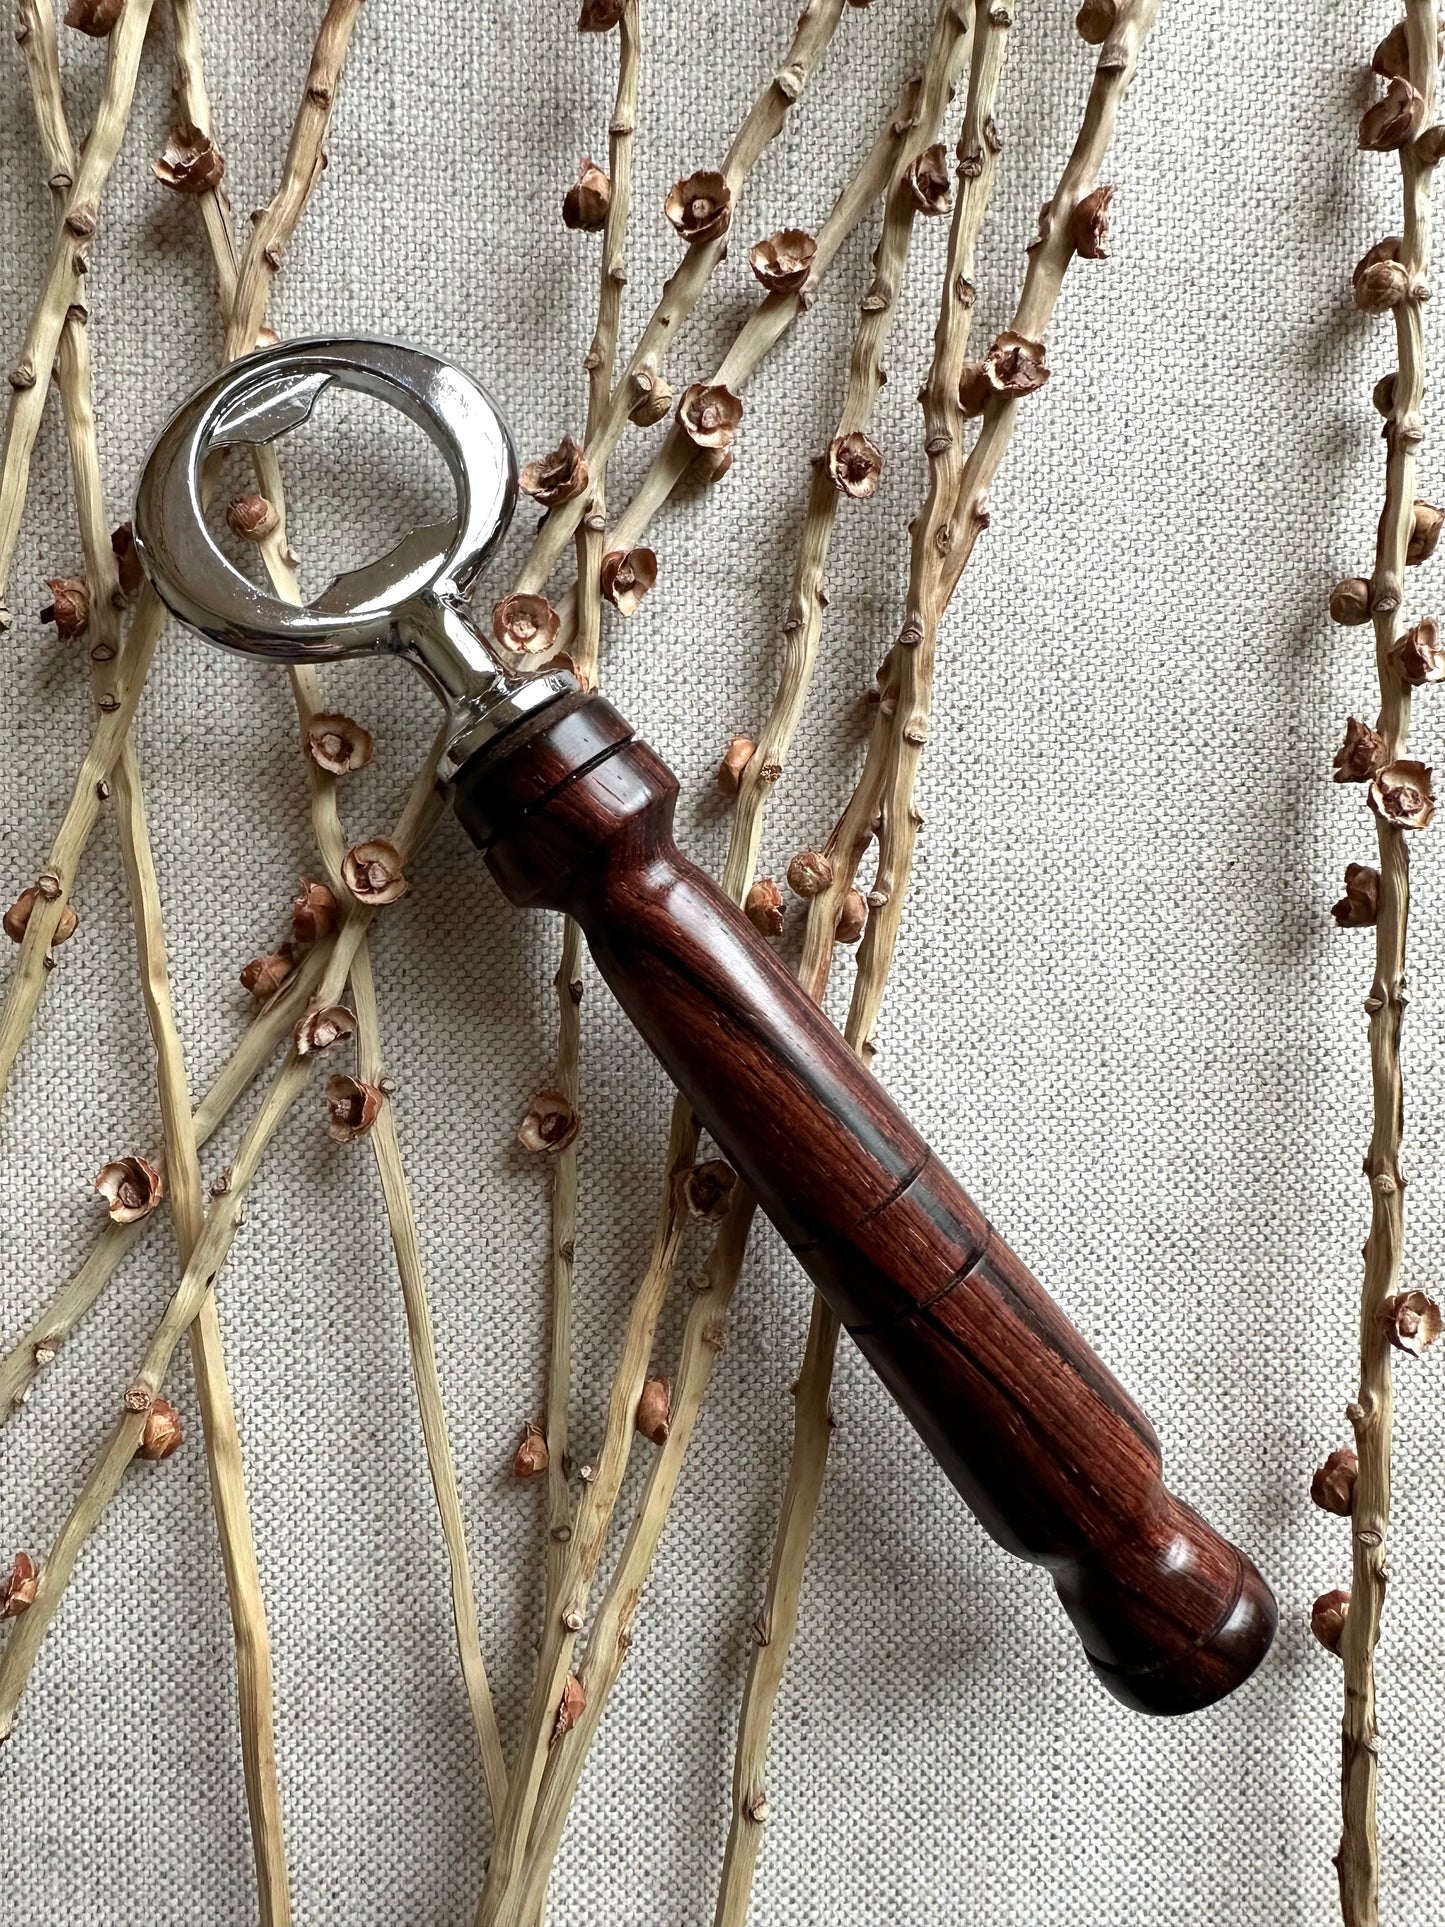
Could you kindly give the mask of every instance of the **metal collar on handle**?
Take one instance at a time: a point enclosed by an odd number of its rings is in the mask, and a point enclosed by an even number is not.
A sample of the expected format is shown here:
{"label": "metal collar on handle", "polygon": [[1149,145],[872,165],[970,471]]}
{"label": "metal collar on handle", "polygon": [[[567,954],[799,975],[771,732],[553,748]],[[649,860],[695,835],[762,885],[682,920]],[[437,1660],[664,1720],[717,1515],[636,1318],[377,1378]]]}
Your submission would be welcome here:
{"label": "metal collar on handle", "polygon": [[[472,621],[467,598],[482,568],[507,528],[517,496],[516,463],[506,425],[483,387],[438,355],[405,344],[371,337],[313,337],[280,344],[239,360],[198,389],[172,416],[147,457],[136,495],[133,522],[137,551],[158,594],[181,619],[220,645],[277,660],[323,662],[375,653],[401,654],[420,668],[453,715],[448,774],[499,729],[576,685],[565,671],[525,679],[509,674]],[[206,525],[201,482],[208,455],[227,448],[268,443],[307,420],[321,392],[331,384],[369,393],[401,410],[421,427],[446,461],[456,489],[456,513],[442,524],[411,531],[384,557],[337,577],[308,606],[291,605],[251,581],[225,556]]]}

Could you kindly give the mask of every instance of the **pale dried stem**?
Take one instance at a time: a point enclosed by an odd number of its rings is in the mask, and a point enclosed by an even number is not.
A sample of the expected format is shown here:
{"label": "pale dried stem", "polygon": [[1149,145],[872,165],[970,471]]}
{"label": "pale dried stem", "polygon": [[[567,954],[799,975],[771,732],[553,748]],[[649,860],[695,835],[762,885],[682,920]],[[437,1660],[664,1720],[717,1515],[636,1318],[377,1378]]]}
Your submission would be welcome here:
{"label": "pale dried stem", "polygon": [[[417,1228],[392,1107],[383,1103],[370,1134],[383,1192],[402,1294],[426,1456],[449,1562],[452,1609],[462,1673],[492,1812],[499,1813],[505,1798],[507,1773],[494,1705],[481,1650],[479,1625],[460,1495],[441,1390],[437,1352]],[[369,1083],[381,1082],[380,1026],[368,945],[361,944],[351,968],[351,990],[358,1023],[358,1077]]]}
{"label": "pale dried stem", "polygon": [[[0,1425],[28,1402],[34,1381],[70,1338],[132,1248],[150,1229],[152,1220],[146,1219],[126,1226],[108,1222],[73,1278],[54,1297],[0,1363]],[[198,1146],[204,1146],[224,1122],[281,1041],[288,1037],[309,1003],[336,940],[329,938],[315,946],[283,991],[257,1014],[242,1040],[198,1106],[193,1119]]]}
{"label": "pale dried stem", "polygon": [[[0,456],[0,604],[4,599],[28,486],[31,459],[67,309],[78,299],[85,257],[99,218],[101,196],[125,134],[152,0],[130,0],[109,39],[106,70],[96,118],[61,206],[50,261],[14,374],[27,385],[12,386]],[[34,11],[29,17],[22,13],[20,29],[26,45],[38,28]],[[59,94],[47,85],[44,110],[51,115]],[[51,143],[56,131],[48,122],[42,128],[42,139]],[[30,50],[26,61],[46,58],[45,47]],[[53,22],[48,29],[48,47],[54,51]]]}
{"label": "pale dried stem", "polygon": [[[528,1849],[524,1919],[539,1905],[587,1756],[629,1647],[633,1617],[660,1539],[695,1421],[722,1338],[756,1206],[749,1196],[735,1202],[712,1248],[700,1288],[690,1306],[674,1378],[669,1435],[657,1452],[619,1559],[609,1578],[589,1635],[581,1674],[587,1700],[574,1727],[552,1749]],[[905,178],[912,160],[931,143],[967,49],[970,15],[944,0],[934,28],[922,77],[912,80],[869,161],[886,154],[892,168],[879,180],[866,165],[859,175],[887,195],[869,289],[863,298],[836,435],[864,426],[882,384],[882,361],[901,290],[916,207]],[[818,592],[839,494],[822,466],[810,488],[777,692],[740,795],[722,885],[740,903],[752,879],[761,821],[773,780],[756,778],[764,756],[782,765],[806,700],[821,631],[822,599]],[[674,1123],[686,1124],[687,1109],[678,1099]]]}
{"label": "pale dried stem", "polygon": [[[569,1422],[573,1298],[578,1196],[578,1152],[575,1140],[557,1152],[551,1171],[550,1310],[543,1424],[548,1449],[544,1613],[550,1618],[558,1609],[570,1525]],[[639,0],[627,0],[619,20],[617,76],[609,132],[610,201],[602,238],[596,326],[584,364],[588,375],[587,441],[593,441],[601,427],[613,386],[625,267],[641,57]],[[600,569],[604,551],[606,455],[599,455],[592,478],[594,501],[576,534],[579,622],[573,657],[585,688],[597,683],[601,627]],[[567,917],[554,986],[559,1007],[555,1084],[574,1108],[578,1105],[583,949],[580,927]]]}
{"label": "pale dried stem", "polygon": [[[913,783],[924,730],[909,725],[927,713],[940,602],[936,584],[946,544],[939,542],[957,485],[963,424],[958,398],[959,376],[967,355],[974,300],[972,280],[975,249],[992,190],[999,143],[993,115],[1013,11],[998,0],[977,9],[967,104],[958,151],[959,175],[932,360],[922,395],[930,487],[913,529],[904,632],[920,638],[909,650],[912,714],[894,715],[881,779],[871,793],[884,797],[882,844],[890,848],[890,819],[899,812],[907,833],[914,829]],[[803,1580],[833,1432],[830,1392],[840,1322],[821,1295],[815,1295],[804,1357],[795,1392],[794,1438],[762,1611],[759,1616],[737,1729],[730,1823],[715,1912],[715,1927],[744,1927],[769,1808],[765,1774],[771,1726],[796,1628]],[[875,887],[859,974],[880,992],[893,954],[891,937],[869,954],[879,913],[886,909],[895,935],[906,882],[906,867],[889,897]],[[856,989],[845,1036],[866,1062],[871,1055],[872,998],[860,999]]]}
{"label": "pale dried stem", "polygon": [[583,1491],[567,1545],[559,1609],[544,1623],[520,1756],[511,1771],[508,1793],[478,1911],[478,1927],[516,1927],[522,1916],[521,1878],[525,1869],[524,1854],[565,1682],[630,1455],[637,1402],[648,1371],[658,1320],[673,1273],[686,1218],[678,1181],[694,1162],[698,1129],[691,1117],[674,1114],[668,1150],[665,1206],[659,1220],[647,1269],[634,1297],[610,1394],[602,1447],[594,1465],[583,1469]]}
{"label": "pale dried stem", "polygon": [[[167,615],[148,584],[138,598],[115,684],[115,708],[102,712],[45,868],[60,886],[57,897],[39,900],[26,928],[0,1018],[0,1103],[44,989],[48,952],[98,813],[97,784],[108,778],[142,692]],[[263,316],[265,296],[320,171],[323,139],[359,0],[332,0],[322,22],[278,190],[249,241],[237,275],[227,334],[227,358],[253,347]],[[103,102],[66,205],[66,220],[94,207],[120,139],[134,83],[136,58],[151,0],[130,0],[112,41]],[[13,398],[0,469],[0,590],[9,571],[40,403],[33,423],[20,406],[33,391],[26,388]],[[59,246],[26,348],[43,397],[70,294],[70,259]],[[220,199],[206,223],[220,260],[231,245]],[[179,52],[197,47],[194,12],[179,0]],[[284,524],[267,545],[268,561],[285,556]],[[205,111],[204,88],[194,86],[194,69],[187,107]],[[258,461],[274,462],[272,450],[260,450]],[[62,219],[61,240],[69,234]]]}
{"label": "pale dried stem", "polygon": [[271,285],[324,164],[324,139],[361,0],[330,0],[317,35],[301,103],[293,127],[278,189],[256,222],[240,266],[225,337],[225,358],[229,361],[253,347],[264,316]]}
{"label": "pale dried stem", "polygon": [[[34,0],[21,11],[20,32],[37,105],[42,145],[51,171],[52,187],[58,214],[56,240],[16,371],[26,385],[13,386],[0,455],[0,598],[3,602],[26,498],[31,459],[56,358],[64,336],[82,325],[70,312],[79,297],[83,266],[99,215],[101,197],[127,125],[152,0],[131,0],[109,41],[106,72],[96,119],[77,167],[66,128],[58,78],[53,17]],[[53,937],[73,887],[75,869],[99,813],[96,787],[109,773],[134,709],[164,619],[157,599],[148,591],[141,596],[132,626],[133,647],[116,674],[44,872],[57,882],[58,892],[37,902],[15,962],[0,1019],[0,1102],[46,983]],[[0,610],[0,630],[8,626],[9,616]]]}
{"label": "pale dried stem", "polygon": [[[609,128],[609,164],[611,195],[602,237],[596,328],[584,364],[588,374],[588,401],[585,440],[589,447],[597,442],[612,393],[625,271],[625,250],[631,199],[634,135],[638,100],[641,50],[638,0],[627,0],[618,23],[618,68],[613,110]],[[606,452],[600,451],[590,466],[593,501],[577,532],[579,612],[575,659],[586,680],[594,677],[600,641],[601,603],[599,576],[605,525]]]}
{"label": "pale dried stem", "polygon": [[[287,1927],[291,1914],[274,1746],[274,1698],[270,1642],[245,1484],[241,1448],[214,1299],[209,1298],[189,1337],[237,1659],[239,1725],[262,1927]],[[204,1219],[198,1150],[181,1047],[171,1008],[161,906],[134,749],[126,737],[114,773],[122,856],[132,905],[145,1008],[156,1058],[167,1186],[182,1265],[190,1259]],[[119,581],[105,511],[94,410],[89,335],[83,311],[69,310],[59,343],[58,376],[90,602],[88,634],[94,698],[104,710],[120,648]],[[27,65],[53,192],[75,171],[53,31],[29,37]]]}
{"label": "pale dried stem", "polygon": [[747,1196],[731,1207],[708,1258],[685,1322],[671,1397],[668,1437],[655,1453],[637,1509],[589,1631],[586,1654],[578,1672],[587,1698],[574,1728],[559,1739],[549,1756],[525,1865],[522,1918],[535,1919],[592,1744],[631,1643],[633,1621],[665,1525],[712,1370],[725,1340],[727,1311],[741,1266],[756,1207]]}
{"label": "pale dried stem", "polygon": [[[817,250],[804,288],[790,292],[770,292],[755,304],[710,380],[740,392],[795,320],[813,304],[818,289],[837,252],[877,202],[897,167],[898,155],[917,127],[917,82],[910,79],[895,110],[882,124],[871,148],[837,198],[815,238]],[[618,549],[635,546],[686,474],[696,452],[693,444],[673,423],[669,426],[639,485],[603,546]],[[557,605],[561,621],[558,650],[572,650],[577,624],[577,591],[570,589]]]}
{"label": "pale dried stem", "polygon": [[[710,1257],[702,1288],[690,1306],[674,1386],[669,1436],[657,1453],[640,1503],[601,1602],[581,1671],[587,1699],[574,1727],[552,1747],[527,1851],[518,1918],[531,1922],[540,1912],[549,1873],[586,1758],[629,1645],[633,1616],[660,1537],[713,1361],[723,1341],[726,1310],[739,1272],[755,1205],[744,1197],[732,1207]],[[864,297],[839,434],[862,424],[881,385],[881,360],[906,259],[915,207],[902,182],[913,156],[930,143],[961,59],[967,24],[951,3],[941,8],[922,80],[914,79],[821,233],[811,281],[813,288],[844,237],[886,187],[889,191],[870,293]],[[758,360],[806,300],[771,295],[754,312],[718,377],[735,383],[755,353]],[[806,695],[816,648],[816,631],[808,646],[787,651],[771,722],[780,753],[785,752]],[[765,805],[768,786],[761,786],[735,826],[724,886],[740,901],[751,875],[739,882],[739,857]],[[695,1125],[680,1099],[674,1107],[673,1145],[683,1132],[695,1142]],[[670,1236],[677,1202],[669,1188],[656,1235],[660,1244]],[[818,514],[830,530],[835,491],[828,481],[829,506]],[[660,457],[652,473],[666,472]]]}
{"label": "pale dried stem", "polygon": [[[1344,1677],[1341,1767],[1342,1834],[1335,1862],[1344,1927],[1378,1927],[1380,1862],[1377,1826],[1378,1744],[1374,1655],[1379,1636],[1389,1560],[1393,1386],[1385,1301],[1402,1287],[1404,1182],[1398,1166],[1404,1122],[1400,1046],[1406,993],[1405,958],[1409,903],[1409,851],[1405,832],[1377,816],[1379,891],[1373,978],[1367,1002],[1373,1116],[1364,1169],[1370,1184],[1371,1208],[1360,1303],[1358,1392],[1349,1409],[1359,1463],[1351,1513],[1352,1567],[1350,1601],[1339,1648]],[[1412,140],[1400,150],[1404,221],[1399,255],[1411,292],[1394,311],[1398,365],[1386,434],[1386,477],[1371,586],[1380,707],[1378,723],[1387,763],[1406,755],[1412,692],[1389,655],[1402,626],[1402,596],[1412,519],[1426,374],[1422,310],[1430,264],[1432,168]],[[1438,76],[1435,0],[1405,0],[1410,74],[1425,96],[1425,125],[1432,120]]]}
{"label": "pale dried stem", "polygon": [[[597,434],[585,443],[588,468],[603,467],[627,426],[629,411],[635,400],[634,375],[656,376],[678,330],[690,315],[727,249],[732,229],[714,239],[690,243],[678,268],[669,278],[621,379],[616,384]],[[734,224],[740,190],[750,171],[784,124],[786,115],[826,53],[843,12],[845,0],[806,0],[784,60],[757,98],[732,143],[721,169],[731,191]],[[552,510],[539,530],[513,588],[534,593],[546,584],[591,504],[591,489]]]}
{"label": "pale dried stem", "polygon": [[[153,1334],[144,1361],[128,1388],[118,1419],[42,1565],[35,1603],[12,1627],[0,1661],[0,1740],[12,1732],[16,1709],[43,1639],[85,1542],[103,1514],[139,1444],[149,1406],[159,1392],[177,1344],[202,1309],[238,1230],[246,1192],[271,1138],[307,1084],[312,1058],[299,1056],[292,1047],[243,1136],[228,1173],[227,1187],[210,1213],[178,1287]],[[392,840],[405,859],[428,835],[440,811],[435,775],[443,741],[439,735],[430,758],[415,779]],[[338,1002],[373,913],[362,905],[344,920],[318,981],[317,1002]]]}
{"label": "pale dried stem", "polygon": [[[955,0],[945,0],[936,20],[922,82],[911,110],[899,113],[912,131],[896,152],[871,277],[852,344],[847,389],[833,433],[836,439],[865,427],[883,382],[883,359],[901,291],[917,208],[907,177],[914,160],[936,140],[940,121],[971,43],[972,8]],[[811,480],[783,635],[782,665],[772,708],[757,738],[757,749],[743,773],[723,881],[724,889],[741,905],[754,878],[766,800],[782,774],[811,684],[824,622],[824,576],[841,497],[824,462],[818,460]]]}

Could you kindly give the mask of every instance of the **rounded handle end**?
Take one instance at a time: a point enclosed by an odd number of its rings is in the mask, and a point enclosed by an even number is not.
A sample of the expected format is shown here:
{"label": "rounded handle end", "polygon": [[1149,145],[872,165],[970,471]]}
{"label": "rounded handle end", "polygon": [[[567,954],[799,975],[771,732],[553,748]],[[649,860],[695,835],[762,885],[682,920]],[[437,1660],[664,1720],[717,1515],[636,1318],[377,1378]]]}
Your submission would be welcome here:
{"label": "rounded handle end", "polygon": [[1264,1659],[1278,1628],[1278,1607],[1271,1589],[1253,1563],[1187,1506],[1168,1497],[1162,1531],[1133,1546],[1123,1557],[1056,1575],[1057,1588],[1082,1637],[1090,1665],[1110,1694],[1132,1710],[1155,1716],[1173,1716],[1201,1710],[1221,1700],[1245,1682]]}

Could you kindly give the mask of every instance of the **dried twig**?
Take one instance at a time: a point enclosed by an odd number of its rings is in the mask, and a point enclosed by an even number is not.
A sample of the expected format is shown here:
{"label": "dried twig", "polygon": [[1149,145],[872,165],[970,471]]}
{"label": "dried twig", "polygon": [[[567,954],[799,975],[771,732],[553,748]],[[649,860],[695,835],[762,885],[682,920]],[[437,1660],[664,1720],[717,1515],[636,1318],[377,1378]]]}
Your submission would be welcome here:
{"label": "dried twig", "polygon": [[[974,302],[974,252],[990,196],[1000,142],[992,115],[1013,15],[1011,5],[995,0],[977,11],[967,106],[958,151],[958,184],[932,361],[922,395],[929,484],[924,506],[914,521],[905,633],[919,632],[908,650],[915,710],[924,713],[931,692],[932,649],[942,608],[936,583],[945,546],[938,541],[956,490],[964,427],[958,386],[967,353]],[[715,1914],[716,1927],[740,1927],[747,1915],[768,1804],[765,1778],[768,1738],[796,1624],[803,1577],[833,1429],[829,1391],[839,1327],[835,1312],[816,1294],[795,1399],[794,1440],[764,1603],[758,1622],[737,1730],[730,1823]],[[880,842],[886,849],[896,821],[913,830],[912,790],[922,732],[903,725],[899,711],[890,718]],[[860,971],[881,988],[892,954],[891,942],[871,960],[867,953],[881,909],[876,888]],[[872,1032],[861,1028],[857,994],[845,1034],[855,1050]],[[890,902],[896,931],[902,884]],[[822,995],[821,975],[811,981],[804,979],[815,998]]]}
{"label": "dried twig", "polygon": [[[841,191],[814,239],[816,250],[805,282],[797,289],[772,290],[754,305],[709,382],[740,392],[793,323],[811,304],[837,253],[886,190],[905,148],[910,152],[917,125],[916,82],[909,81],[896,108],[882,124],[871,147]],[[697,449],[675,423],[670,426],[628,504],[605,539],[605,548],[626,551],[638,545],[653,519],[688,472]],[[556,646],[561,653],[573,650],[577,619],[577,596],[573,588],[558,602],[559,628]]]}
{"label": "dried twig", "polygon": [[1404,578],[1415,523],[1415,479],[1425,378],[1423,314],[1430,254],[1430,187],[1445,135],[1430,125],[1438,77],[1437,22],[1434,0],[1406,0],[1402,68],[1379,60],[1402,35],[1397,27],[1376,58],[1397,77],[1386,84],[1419,96],[1403,141],[1371,139],[1367,114],[1359,144],[1398,146],[1403,192],[1403,234],[1385,251],[1390,261],[1397,364],[1382,404],[1387,452],[1384,500],[1365,608],[1373,618],[1380,701],[1371,774],[1379,864],[1373,981],[1367,1001],[1374,1120],[1364,1167],[1370,1183],[1371,1212],[1360,1307],[1358,1393],[1348,1410],[1359,1460],[1352,1502],[1352,1586],[1338,1648],[1344,1667],[1345,1702],[1342,1726],[1342,1833],[1336,1864],[1345,1927],[1378,1927],[1379,1859],[1376,1819],[1378,1766],[1374,1661],[1386,1585],[1393,1415],[1391,1341],[1402,1338],[1398,1318],[1403,1246],[1403,1180],[1399,1167],[1403,1109],[1400,1046],[1405,994],[1405,949],[1409,902],[1408,812],[1391,775],[1405,768],[1412,690],[1399,649]]}
{"label": "dried twig", "polygon": [[[483,1657],[460,1496],[446,1420],[416,1225],[393,1116],[384,1105],[370,1132],[401,1283],[426,1456],[449,1559],[453,1614],[460,1663],[489,1796],[498,1807],[505,1789],[505,1762]],[[259,226],[284,239],[293,230],[319,172],[319,160],[356,9],[334,4],[321,25],[279,188]],[[307,758],[314,833],[331,888],[350,917],[362,912],[343,879],[345,840],[339,816],[335,777]],[[275,526],[260,547],[277,595],[299,603],[299,588],[285,533],[285,512],[278,460],[270,446],[255,450],[258,485],[277,516]],[[237,260],[218,188],[202,197],[223,305],[229,303],[234,338],[244,341],[251,322],[238,311],[247,287],[245,262]],[[380,1036],[368,946],[363,933],[349,971],[357,1012],[361,1081],[379,1084]],[[209,110],[190,0],[176,0],[178,86],[191,124],[209,133]],[[303,739],[320,705],[315,671],[296,665],[290,678]],[[268,269],[251,283],[263,304],[275,263],[262,263]]]}
{"label": "dried twig", "polygon": [[[572,1309],[578,1193],[578,1153],[575,1137],[559,1150],[552,1161],[550,1254],[550,1313],[544,1419],[547,1450],[546,1583],[544,1610],[549,1618],[558,1610],[570,1526],[569,1429]],[[641,48],[638,0],[626,0],[619,17],[617,77],[609,135],[610,198],[602,238],[596,328],[584,363],[588,374],[587,441],[596,442],[613,388],[631,192],[633,148],[639,86]],[[583,686],[596,684],[601,622],[601,571],[604,549],[606,452],[598,451],[593,468],[594,502],[576,533],[579,621],[573,656]],[[580,927],[567,917],[554,985],[559,1012],[555,1086],[575,1112],[578,1103],[583,943]]]}
{"label": "dried twig", "polygon": [[[179,1340],[202,1310],[236,1233],[248,1187],[277,1128],[306,1087],[312,1059],[298,1054],[293,1045],[244,1135],[229,1170],[225,1189],[212,1208],[192,1256],[152,1338],[141,1366],[124,1395],[121,1413],[44,1561],[34,1604],[13,1626],[0,1660],[0,1740],[9,1737],[25,1682],[83,1545],[109,1503],[139,1445],[145,1419],[156,1399]],[[415,781],[392,840],[405,858],[426,834],[440,812],[435,772],[441,741]],[[344,919],[320,980],[316,997],[323,1006],[337,1002],[372,916],[371,907],[363,905]]]}
{"label": "dried twig", "polygon": [[[650,391],[676,333],[691,313],[728,246],[726,231],[691,241],[681,264],[668,280],[623,375],[614,388],[596,436],[589,437],[584,451],[589,470],[604,465],[622,434],[638,394]],[[827,51],[843,11],[845,0],[805,0],[791,43],[778,70],[759,94],[733,141],[719,171],[732,209],[749,173],[783,125],[787,114]],[[546,583],[591,504],[591,487],[555,507],[540,528],[514,585],[517,592],[536,592]]]}
{"label": "dried twig", "polygon": [[[876,824],[881,846],[867,929],[847,1025],[848,1041],[867,1059],[895,943],[918,823],[913,803],[914,780],[928,721],[938,624],[982,523],[981,473],[992,479],[1012,432],[1018,401],[1008,395],[990,403],[969,460],[961,462],[962,418],[958,395],[973,302],[972,257],[998,149],[991,109],[1011,17],[1009,6],[992,5],[975,47],[969,108],[959,149],[960,187],[924,411],[930,478],[926,504],[915,525],[904,628],[880,677],[882,697],[863,774],[829,846],[834,876],[812,901],[801,974],[812,995],[822,995],[838,913]],[[746,1914],[762,1824],[769,1812],[764,1775],[767,1735],[796,1620],[803,1573],[832,1431],[829,1396],[838,1321],[819,1296],[815,1303],[795,1400],[795,1438],[770,1574],[740,1720],[734,1770],[733,1813],[716,1914],[717,1927],[736,1927]],[[1100,55],[1078,139],[1045,216],[1047,233],[1032,254],[1013,330],[1040,341],[1074,248],[1072,215],[1094,182],[1158,0],[1124,0]]]}
{"label": "dried twig", "polygon": [[[0,1362],[0,1425],[24,1407],[39,1373],[51,1364],[81,1323],[133,1246],[147,1233],[153,1221],[148,1218],[125,1224],[108,1222],[75,1274],[41,1311]],[[282,1040],[289,1037],[308,1004],[336,942],[332,937],[313,947],[285,988],[262,1008],[192,1116],[198,1146],[204,1146],[224,1122]]]}
{"label": "dried twig", "polygon": [[[591,1627],[580,1676],[586,1699],[572,1727],[552,1750],[529,1846],[525,1913],[539,1901],[593,1739],[630,1644],[633,1618],[657,1548],[723,1332],[725,1315],[738,1279],[755,1208],[750,1198],[739,1198],[728,1214],[689,1310],[673,1383],[668,1435],[657,1451],[640,1502]],[[832,444],[864,427],[881,386],[881,366],[901,289],[917,205],[907,183],[913,160],[931,143],[968,47],[971,10],[944,0],[934,28],[922,77],[909,82],[907,97],[887,126],[892,163],[880,237],[852,348],[847,385]],[[812,479],[787,619],[778,688],[757,748],[743,776],[722,887],[741,904],[752,882],[764,808],[787,754],[810,687],[822,626],[821,582],[840,494],[822,457]],[[673,1127],[685,1128],[689,1116],[679,1099]]]}
{"label": "dried twig", "polygon": [[[103,190],[124,137],[152,0],[130,0],[110,40],[100,105],[78,168],[57,161],[52,171],[52,193],[62,198],[51,259],[20,356],[10,374],[12,390],[0,456],[0,599],[3,603],[27,492],[30,463],[52,371],[70,312],[77,304]],[[42,889],[26,928],[0,1017],[0,1102],[47,980],[46,960],[73,887],[75,868],[99,814],[98,784],[108,776],[129,723],[164,618],[157,598],[146,590],[138,603],[125,659],[102,705],[102,712],[42,876]],[[37,4],[26,4],[18,30],[39,104],[41,136],[52,158],[63,153],[58,115],[62,112],[58,84],[50,78],[55,51],[53,22]],[[9,614],[0,608],[0,630],[9,627]]]}
{"label": "dried twig", "polygon": [[[269,1639],[245,1484],[241,1449],[213,1297],[209,1298],[189,1337],[235,1641],[243,1763],[263,1927],[284,1927],[291,1917],[274,1749],[274,1698]],[[160,902],[134,751],[127,737],[117,763],[115,785],[122,854],[131,897],[146,1013],[156,1057],[169,1195],[183,1265],[192,1255],[203,1221],[200,1166],[182,1053],[172,1013]],[[93,689],[103,706],[118,647],[119,580],[105,512],[93,404],[88,332],[83,308],[68,309],[59,345],[58,373],[90,603],[89,633]],[[65,116],[53,22],[47,13],[27,39],[27,66],[53,192],[76,170]]]}

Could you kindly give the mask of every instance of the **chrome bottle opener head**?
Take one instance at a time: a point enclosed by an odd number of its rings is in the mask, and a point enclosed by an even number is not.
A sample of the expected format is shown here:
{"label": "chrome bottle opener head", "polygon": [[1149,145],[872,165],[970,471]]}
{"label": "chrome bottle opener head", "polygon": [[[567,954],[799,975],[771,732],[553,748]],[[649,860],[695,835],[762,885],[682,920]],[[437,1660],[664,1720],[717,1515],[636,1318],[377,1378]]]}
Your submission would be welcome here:
{"label": "chrome bottle opener head", "polygon": [[[509,673],[473,621],[468,599],[480,572],[508,526],[517,495],[516,462],[507,428],[489,395],[469,375],[435,354],[405,344],[369,337],[311,337],[280,344],[241,359],[204,384],[172,416],[147,456],[136,495],[133,524],[137,552],[158,595],[181,620],[222,646],[286,662],[326,662],[375,653],[401,655],[418,667],[445,703],[451,723],[442,773],[449,775],[500,730],[576,686],[564,670],[523,678]],[[422,428],[447,462],[456,490],[456,512],[442,524],[411,530],[387,555],[336,577],[309,605],[291,605],[254,583],[228,560],[206,525],[201,482],[207,458],[218,450],[268,444],[307,420],[321,392],[332,383],[374,395],[402,411]]]}

